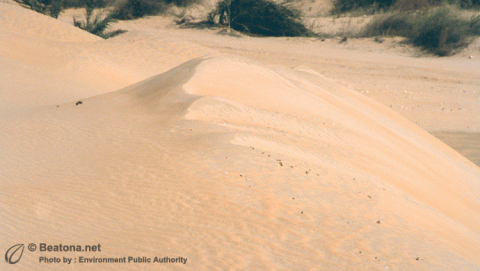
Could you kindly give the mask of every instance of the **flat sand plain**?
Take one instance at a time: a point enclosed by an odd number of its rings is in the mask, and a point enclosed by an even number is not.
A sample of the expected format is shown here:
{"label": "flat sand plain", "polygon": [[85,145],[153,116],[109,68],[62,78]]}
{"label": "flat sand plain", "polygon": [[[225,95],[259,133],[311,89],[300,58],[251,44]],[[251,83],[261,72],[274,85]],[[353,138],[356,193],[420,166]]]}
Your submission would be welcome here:
{"label": "flat sand plain", "polygon": [[[182,28],[172,23],[172,18],[152,17],[115,25],[129,32],[104,41],[71,26],[69,12],[56,20],[8,3],[0,3],[0,128],[0,248],[5,252],[15,244],[25,244],[24,255],[14,266],[0,260],[0,270],[427,270],[478,270],[480,266],[480,168],[426,131],[479,132],[479,58],[470,59],[460,54],[450,58],[417,57],[414,52],[397,48],[395,38],[380,45],[365,39],[341,45],[332,40],[245,37],[241,35],[224,35],[221,29]],[[186,258],[187,263],[80,263],[80,257],[91,258]],[[29,243],[53,245],[102,245],[99,252],[53,252],[31,251],[26,248]],[[70,257],[76,260],[69,265],[40,263],[40,257]]]}

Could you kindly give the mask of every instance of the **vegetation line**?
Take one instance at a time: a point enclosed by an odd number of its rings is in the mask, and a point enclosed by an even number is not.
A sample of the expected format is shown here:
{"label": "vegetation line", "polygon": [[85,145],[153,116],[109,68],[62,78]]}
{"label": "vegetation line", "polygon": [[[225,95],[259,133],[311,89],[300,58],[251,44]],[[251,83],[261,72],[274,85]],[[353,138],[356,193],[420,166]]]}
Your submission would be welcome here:
{"label": "vegetation line", "polygon": [[[375,18],[356,34],[348,34],[344,37],[376,37],[379,41],[381,36],[398,36],[405,37],[409,43],[439,56],[448,56],[456,53],[470,44],[476,36],[480,36],[480,15],[467,17],[461,13],[460,8],[480,8],[480,0],[334,0],[333,15],[339,16],[354,12],[366,13],[376,12]],[[302,21],[303,17],[300,11],[284,6],[293,0],[286,0],[282,3],[266,0],[220,0],[209,14],[203,23],[204,26],[223,25],[229,30],[233,29],[250,35],[271,36],[277,37],[281,36],[326,37],[321,33],[316,33],[306,27]],[[109,38],[124,32],[123,30],[108,31],[109,26],[117,20],[128,20],[161,13],[172,5],[183,7],[202,2],[202,0],[50,0],[15,0],[34,10],[57,18],[63,7],[81,6],[86,8],[85,21],[79,21],[74,18],[74,25],[91,33],[104,38]],[[108,7],[109,12],[101,12],[104,7]],[[456,5],[445,5],[440,3],[453,3]],[[346,35],[338,32],[336,35]]]}

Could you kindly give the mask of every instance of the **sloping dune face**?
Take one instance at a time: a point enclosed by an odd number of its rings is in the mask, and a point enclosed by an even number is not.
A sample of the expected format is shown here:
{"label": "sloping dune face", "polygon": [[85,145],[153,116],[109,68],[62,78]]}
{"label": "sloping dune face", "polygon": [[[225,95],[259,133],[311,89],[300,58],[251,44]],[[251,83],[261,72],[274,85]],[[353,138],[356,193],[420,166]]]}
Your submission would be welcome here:
{"label": "sloping dune face", "polygon": [[168,70],[188,60],[208,54],[211,50],[187,42],[170,40],[165,37],[140,35],[135,32],[128,32],[114,39],[104,40],[73,26],[16,5],[0,3],[0,71],[6,80],[0,80],[0,112],[26,109],[37,106],[56,105],[77,99],[81,99],[113,91]]}
{"label": "sloping dune face", "polygon": [[[388,109],[350,90],[341,87],[307,67],[294,68],[268,67],[245,58],[213,54],[208,57],[195,58],[165,72],[118,90],[76,101],[0,112],[0,236],[0,247],[4,251],[16,244],[79,245],[101,245],[101,252],[32,252],[25,249],[22,259],[14,266],[0,260],[0,270],[64,270],[66,265],[39,263],[39,257],[76,257],[73,268],[95,270],[144,270],[149,269],[196,270],[478,270],[480,263],[480,169],[419,128]],[[88,264],[79,262],[79,257],[92,258],[154,257],[187,258],[187,263],[104,263]],[[127,73],[123,67],[128,58],[115,57],[115,66]],[[180,55],[168,65],[188,56]],[[103,62],[92,59],[92,66]],[[144,41],[152,38],[136,37]]]}

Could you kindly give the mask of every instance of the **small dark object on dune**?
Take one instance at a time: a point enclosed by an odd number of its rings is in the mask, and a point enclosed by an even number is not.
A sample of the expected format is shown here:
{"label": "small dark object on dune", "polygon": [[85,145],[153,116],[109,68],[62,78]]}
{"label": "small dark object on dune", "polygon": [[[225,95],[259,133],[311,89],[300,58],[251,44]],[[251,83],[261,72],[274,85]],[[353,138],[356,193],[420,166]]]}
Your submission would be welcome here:
{"label": "small dark object on dune", "polygon": [[82,103],[82,101],[78,101],[76,104],[76,106],[83,104]]}

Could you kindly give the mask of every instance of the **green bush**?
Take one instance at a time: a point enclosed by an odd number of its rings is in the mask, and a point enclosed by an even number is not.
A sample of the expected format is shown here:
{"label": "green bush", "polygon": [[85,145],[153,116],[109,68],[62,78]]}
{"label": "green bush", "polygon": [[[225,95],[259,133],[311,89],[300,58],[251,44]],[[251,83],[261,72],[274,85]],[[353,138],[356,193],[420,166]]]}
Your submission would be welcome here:
{"label": "green bush", "polygon": [[314,35],[300,22],[300,12],[295,10],[289,9],[283,6],[268,0],[224,0],[217,3],[217,8],[209,14],[209,21],[213,22],[215,18],[218,18],[220,23],[230,24],[233,29],[250,34],[269,36],[309,36]]}
{"label": "green bush", "polygon": [[125,32],[126,31],[120,30],[110,31],[106,31],[111,23],[116,21],[115,17],[111,14],[104,15],[103,12],[98,12],[94,15],[96,9],[100,4],[99,0],[85,0],[84,2],[86,6],[86,21],[77,21],[74,17],[74,25],[80,28],[93,34],[101,37],[105,39],[112,37]]}

